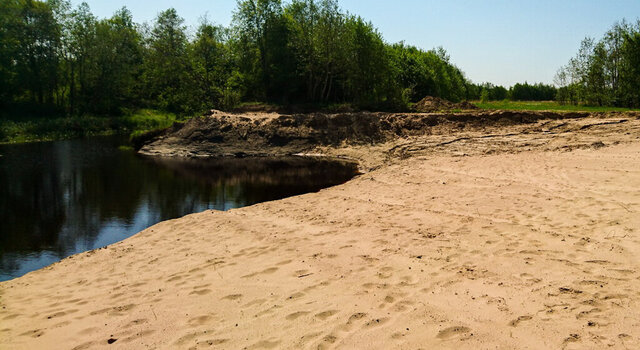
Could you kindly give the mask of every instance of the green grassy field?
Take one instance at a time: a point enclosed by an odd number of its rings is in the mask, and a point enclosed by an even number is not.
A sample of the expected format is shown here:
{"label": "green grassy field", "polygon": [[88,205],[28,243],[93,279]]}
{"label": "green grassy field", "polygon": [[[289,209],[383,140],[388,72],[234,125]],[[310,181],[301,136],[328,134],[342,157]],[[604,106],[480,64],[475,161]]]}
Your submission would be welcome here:
{"label": "green grassy field", "polygon": [[614,107],[582,106],[584,105],[563,105],[553,101],[514,101],[505,100],[501,101],[491,101],[487,102],[473,101],[471,102],[482,109],[503,110],[532,110],[536,111],[541,110],[564,111],[574,111],[597,112],[624,111],[630,111],[634,109]]}
{"label": "green grassy field", "polygon": [[80,117],[34,117],[22,118],[18,116],[12,117],[5,117],[0,119],[0,143],[15,143],[45,141],[68,139],[92,136],[116,134],[128,134],[139,133],[151,130],[170,127],[174,122],[180,120],[174,114],[148,109],[143,109],[123,116],[115,117],[84,116]]}

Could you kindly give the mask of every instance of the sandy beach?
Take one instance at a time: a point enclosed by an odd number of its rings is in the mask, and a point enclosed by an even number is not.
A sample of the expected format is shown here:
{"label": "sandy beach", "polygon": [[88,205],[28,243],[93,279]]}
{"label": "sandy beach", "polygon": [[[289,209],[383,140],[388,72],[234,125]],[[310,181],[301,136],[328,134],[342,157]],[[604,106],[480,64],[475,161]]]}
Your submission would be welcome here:
{"label": "sandy beach", "polygon": [[320,145],[307,152],[359,160],[364,173],[346,184],[308,194],[224,212],[208,211],[160,223],[120,243],[68,258],[49,267],[0,284],[0,349],[197,349],[202,348],[249,349],[640,349],[640,118],[616,115],[565,120],[541,120],[524,124],[452,129],[451,125],[434,126],[429,133],[384,139],[377,143]]}

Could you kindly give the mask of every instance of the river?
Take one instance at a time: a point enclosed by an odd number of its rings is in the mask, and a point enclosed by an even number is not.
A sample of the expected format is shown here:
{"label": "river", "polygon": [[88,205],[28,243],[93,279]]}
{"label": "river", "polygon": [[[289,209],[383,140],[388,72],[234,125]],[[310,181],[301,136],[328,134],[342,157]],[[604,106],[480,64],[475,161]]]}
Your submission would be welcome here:
{"label": "river", "polygon": [[346,182],[356,174],[358,168],[352,163],[298,157],[190,160],[142,158],[126,147],[126,137],[100,137],[89,139],[0,146],[0,245],[0,281],[11,279],[51,264],[71,255],[105,246],[122,240],[158,222],[209,209],[226,210],[315,191]]}

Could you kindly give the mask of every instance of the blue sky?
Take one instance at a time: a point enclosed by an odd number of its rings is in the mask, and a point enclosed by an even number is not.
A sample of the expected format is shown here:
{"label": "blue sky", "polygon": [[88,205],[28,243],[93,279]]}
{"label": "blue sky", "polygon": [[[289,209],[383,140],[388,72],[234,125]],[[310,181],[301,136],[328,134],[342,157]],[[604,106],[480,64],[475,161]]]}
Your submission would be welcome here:
{"label": "blue sky", "polygon": [[[490,82],[507,86],[523,81],[551,83],[558,68],[566,63],[577,51],[581,40],[586,36],[601,38],[614,22],[625,19],[634,22],[640,17],[640,0],[424,0],[340,0],[341,9],[361,16],[370,21],[378,28],[388,42],[402,41],[426,49],[441,46],[448,51],[453,62],[474,82]],[[210,20],[218,24],[229,25],[236,4],[236,0],[87,0],[94,14],[100,17],[108,17],[117,9],[124,6],[130,9],[136,22],[152,21],[159,11],[173,6],[186,21],[187,25],[196,26],[200,17],[206,14]],[[75,6],[82,1],[71,0]]]}

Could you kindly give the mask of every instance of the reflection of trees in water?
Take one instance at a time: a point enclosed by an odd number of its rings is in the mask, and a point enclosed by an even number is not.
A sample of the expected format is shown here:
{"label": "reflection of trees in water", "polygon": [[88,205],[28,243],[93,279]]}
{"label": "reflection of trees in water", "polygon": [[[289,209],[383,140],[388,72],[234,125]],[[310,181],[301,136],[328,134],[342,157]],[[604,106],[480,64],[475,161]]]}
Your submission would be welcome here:
{"label": "reflection of trees in water", "polygon": [[40,251],[43,246],[54,246],[57,241],[57,234],[65,223],[65,210],[62,200],[63,194],[55,184],[59,181],[57,172],[41,171],[37,169],[28,169],[24,171],[19,167],[9,167],[1,166],[0,171],[0,231],[0,266],[4,269],[16,269],[15,262],[5,259],[5,252],[24,251]]}
{"label": "reflection of trees in water", "polygon": [[192,179],[202,184],[208,184],[210,189],[215,189],[214,194],[222,194],[237,201],[241,201],[243,205],[253,204],[267,200],[271,200],[308,192],[316,191],[329,186],[342,183],[350,179],[357,171],[357,166],[353,163],[298,157],[268,158],[225,159],[201,160],[153,159],[153,161],[180,174],[182,178]]}
{"label": "reflection of trees in water", "polygon": [[122,222],[122,230],[132,230],[209,208],[228,209],[317,190],[346,181],[354,175],[356,167],[349,164],[299,158],[269,159],[223,159],[206,161],[154,159],[142,159],[130,153],[117,150],[118,138],[102,138],[82,141],[72,141],[3,147],[0,162],[0,225],[0,272],[17,270],[20,262],[6,253],[30,254],[48,250],[60,258],[76,252],[76,247],[94,248],[101,232],[107,223]]}

